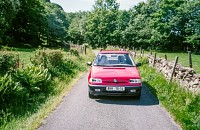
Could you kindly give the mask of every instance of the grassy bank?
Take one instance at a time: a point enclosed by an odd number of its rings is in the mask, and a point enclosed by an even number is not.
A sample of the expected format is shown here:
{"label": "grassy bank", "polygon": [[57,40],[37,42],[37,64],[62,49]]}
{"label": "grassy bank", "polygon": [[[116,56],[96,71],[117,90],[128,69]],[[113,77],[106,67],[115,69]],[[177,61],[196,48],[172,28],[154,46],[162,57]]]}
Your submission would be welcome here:
{"label": "grassy bank", "polygon": [[[51,71],[53,71],[52,76],[52,82],[51,86],[52,90],[48,93],[43,95],[43,94],[33,97],[29,98],[27,102],[21,103],[24,105],[18,104],[10,104],[10,107],[5,108],[1,110],[0,115],[0,119],[1,123],[0,128],[2,130],[17,130],[21,129],[25,130],[34,129],[38,127],[45,117],[47,117],[50,112],[55,109],[58,104],[62,101],[63,96],[65,96],[72,87],[84,73],[88,69],[87,62],[88,61],[92,61],[94,57],[93,53],[88,48],[87,53],[87,55],[81,54],[79,52],[79,56],[76,55],[78,54],[73,54],[70,52],[62,52],[64,56],[64,61],[66,66],[62,66],[58,68],[51,68]],[[20,60],[23,59],[25,63],[25,67],[29,66],[30,60],[30,55],[32,58],[35,54],[35,50],[21,50],[20,52],[19,50],[20,56]],[[60,73],[56,73],[54,72],[59,72]]]}
{"label": "grassy bank", "polygon": [[162,74],[158,73],[155,69],[151,68],[146,64],[139,68],[144,84],[148,86],[153,94],[157,97],[162,105],[170,112],[173,117],[181,126],[184,130],[195,130],[200,129],[200,95],[196,94],[196,95],[191,92],[186,90],[175,83],[168,83]]}

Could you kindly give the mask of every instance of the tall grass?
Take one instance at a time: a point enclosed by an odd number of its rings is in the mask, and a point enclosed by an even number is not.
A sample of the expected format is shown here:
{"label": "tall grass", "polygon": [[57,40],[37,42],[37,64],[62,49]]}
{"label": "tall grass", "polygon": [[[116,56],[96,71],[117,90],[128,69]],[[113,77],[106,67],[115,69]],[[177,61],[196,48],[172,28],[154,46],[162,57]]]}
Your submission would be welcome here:
{"label": "tall grass", "polygon": [[184,130],[199,130],[200,128],[200,96],[199,94],[195,94],[178,85],[175,83],[168,83],[162,74],[158,73],[155,69],[150,67],[146,64],[145,64],[139,68],[144,84],[148,86],[153,94],[158,98],[161,103],[173,116],[176,121],[181,125]]}

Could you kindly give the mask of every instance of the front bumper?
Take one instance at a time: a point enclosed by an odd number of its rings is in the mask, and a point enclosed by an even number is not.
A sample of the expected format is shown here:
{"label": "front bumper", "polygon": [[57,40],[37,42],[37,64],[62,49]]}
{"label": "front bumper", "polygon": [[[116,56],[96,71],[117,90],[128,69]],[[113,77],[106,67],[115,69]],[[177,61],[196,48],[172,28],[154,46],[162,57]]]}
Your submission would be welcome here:
{"label": "front bumper", "polygon": [[[141,92],[142,86],[114,86],[98,85],[88,85],[89,89],[89,93],[96,96],[101,96],[99,95],[108,96],[137,96],[141,95]],[[125,87],[125,91],[108,91],[107,92],[106,87]],[[101,91],[96,91],[94,90],[98,90],[97,89]],[[134,92],[132,91],[131,93],[131,90],[134,90]]]}

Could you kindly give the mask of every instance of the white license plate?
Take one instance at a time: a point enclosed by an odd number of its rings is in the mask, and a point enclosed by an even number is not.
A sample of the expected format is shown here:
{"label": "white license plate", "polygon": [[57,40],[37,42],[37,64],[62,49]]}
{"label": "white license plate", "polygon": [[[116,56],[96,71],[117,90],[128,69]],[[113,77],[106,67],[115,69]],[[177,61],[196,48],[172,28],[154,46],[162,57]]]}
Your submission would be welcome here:
{"label": "white license plate", "polygon": [[106,91],[125,91],[125,87],[106,87]]}

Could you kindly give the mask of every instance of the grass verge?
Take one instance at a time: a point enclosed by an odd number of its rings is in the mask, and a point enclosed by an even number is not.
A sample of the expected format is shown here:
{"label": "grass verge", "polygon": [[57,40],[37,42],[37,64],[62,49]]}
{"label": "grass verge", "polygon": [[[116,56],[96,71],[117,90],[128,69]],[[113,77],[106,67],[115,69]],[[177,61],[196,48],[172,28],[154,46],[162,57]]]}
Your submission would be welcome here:
{"label": "grass verge", "polygon": [[200,95],[196,94],[193,93],[181,87],[175,83],[168,83],[162,74],[157,72],[156,71],[155,69],[150,67],[146,64],[139,68],[140,72],[142,78],[144,83],[149,87],[151,91],[159,100],[162,105],[171,113],[174,118],[181,126],[184,130],[195,130],[200,129]]}

